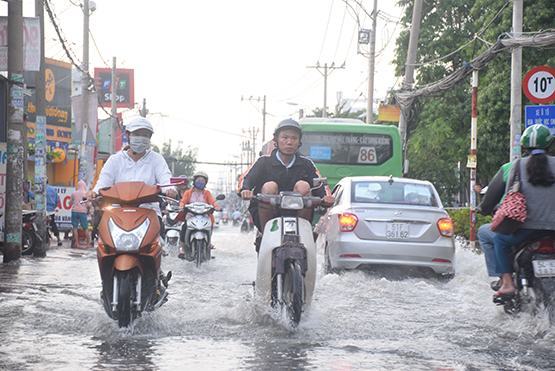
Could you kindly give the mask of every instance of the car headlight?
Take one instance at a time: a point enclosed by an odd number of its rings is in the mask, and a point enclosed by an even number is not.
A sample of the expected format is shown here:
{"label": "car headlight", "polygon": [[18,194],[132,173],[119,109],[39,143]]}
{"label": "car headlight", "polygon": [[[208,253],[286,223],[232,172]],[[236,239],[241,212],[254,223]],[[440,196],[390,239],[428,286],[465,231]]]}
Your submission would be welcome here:
{"label": "car headlight", "polygon": [[295,210],[299,210],[303,209],[304,205],[302,196],[297,196],[284,195],[281,199],[281,203],[280,207],[283,209]]}
{"label": "car headlight", "polygon": [[117,226],[115,222],[110,217],[108,224],[111,235],[114,242],[114,248],[118,251],[125,251],[127,252],[138,251],[145,236],[148,230],[150,224],[150,220],[148,218],[137,228],[131,231],[126,231]]}

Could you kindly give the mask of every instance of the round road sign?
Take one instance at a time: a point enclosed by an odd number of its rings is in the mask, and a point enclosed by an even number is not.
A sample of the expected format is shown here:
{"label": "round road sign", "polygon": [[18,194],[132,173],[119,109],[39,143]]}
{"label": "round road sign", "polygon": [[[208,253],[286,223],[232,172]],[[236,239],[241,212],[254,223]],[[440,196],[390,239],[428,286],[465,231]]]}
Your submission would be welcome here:
{"label": "round road sign", "polygon": [[531,102],[538,103],[548,103],[555,100],[555,68],[548,66],[536,66],[526,73],[524,77],[522,87],[526,96]]}

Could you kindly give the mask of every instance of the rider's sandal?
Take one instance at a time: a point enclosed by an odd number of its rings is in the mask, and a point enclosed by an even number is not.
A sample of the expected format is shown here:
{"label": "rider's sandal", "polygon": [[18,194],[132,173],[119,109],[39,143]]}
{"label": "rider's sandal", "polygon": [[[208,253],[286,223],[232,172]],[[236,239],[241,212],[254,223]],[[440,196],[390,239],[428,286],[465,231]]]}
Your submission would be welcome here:
{"label": "rider's sandal", "polygon": [[500,305],[502,305],[509,301],[510,301],[515,298],[516,294],[516,290],[515,292],[506,293],[502,293],[496,292],[493,296],[493,303]]}

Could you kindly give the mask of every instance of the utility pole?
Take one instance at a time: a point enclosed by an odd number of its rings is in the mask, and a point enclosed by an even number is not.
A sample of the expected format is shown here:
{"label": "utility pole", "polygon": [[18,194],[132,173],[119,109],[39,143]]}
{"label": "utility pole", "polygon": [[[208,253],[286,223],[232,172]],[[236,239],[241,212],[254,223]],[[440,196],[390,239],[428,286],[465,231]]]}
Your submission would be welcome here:
{"label": "utility pole", "polygon": [[374,86],[375,64],[375,50],[377,19],[377,0],[374,0],[373,10],[372,15],[372,26],[370,42],[369,61],[369,68],[367,108],[367,118],[366,120],[367,124],[371,124],[373,121],[373,100]]}
{"label": "utility pole", "polygon": [[32,254],[36,257],[42,257],[46,256],[47,243],[47,230],[46,226],[47,222],[45,197],[46,193],[46,127],[45,104],[45,93],[44,38],[44,9],[43,0],[35,0],[35,16],[39,18],[40,30],[40,67],[35,76],[35,88],[36,107],[35,134],[35,198],[37,214],[36,218],[36,222],[39,238],[35,243]]}
{"label": "utility pole", "polygon": [[[407,57],[405,68],[405,74],[403,84],[403,89],[411,89],[414,82],[414,73],[419,36],[422,12],[422,0],[414,0],[412,20]],[[409,112],[407,112],[402,106],[401,111],[401,115],[399,123],[399,131],[401,139],[403,155],[403,161],[404,173],[406,172],[407,166],[406,158],[407,152],[407,121]]]}
{"label": "utility pole", "polygon": [[250,102],[254,101],[259,102],[263,101],[262,116],[262,140],[263,144],[265,142],[266,122],[266,117],[267,113],[266,108],[266,95],[263,95],[263,97],[258,96],[256,97],[251,96],[248,98],[241,97],[241,101],[250,101]]}
{"label": "utility pole", "polygon": [[478,90],[478,71],[473,69],[471,84],[472,82],[471,111],[471,141],[469,158],[467,165],[470,169],[470,237],[469,241],[471,249],[475,249],[476,237],[476,194],[474,190],[476,183],[477,152],[477,122],[478,112],[477,108]]}
{"label": "utility pole", "polygon": [[335,66],[334,61],[329,67],[326,62],[323,67],[318,63],[314,66],[307,66],[307,68],[313,68],[317,70],[324,78],[324,93],[323,102],[322,117],[325,118],[327,117],[327,84],[328,76],[336,69],[345,69],[345,62],[340,66]]}
{"label": "utility pole", "polygon": [[22,216],[23,160],[23,148],[22,143],[24,131],[23,126],[24,99],[23,82],[23,17],[22,0],[13,0],[8,2],[8,77],[10,81],[10,91],[8,113],[7,155],[5,226],[3,261],[5,263],[19,259],[21,254],[22,232]]}
{"label": "utility pole", "polygon": [[[514,47],[511,53],[511,91],[510,104],[511,108],[510,119],[510,161],[514,160],[520,157],[521,153],[520,142],[522,114],[522,57],[522,47]],[[522,34],[523,22],[523,0],[513,0],[513,37],[517,37]]]}
{"label": "utility pole", "polygon": [[88,122],[88,96],[89,76],[88,72],[89,68],[89,19],[90,15],[89,8],[89,0],[83,0],[83,7],[84,20],[83,27],[83,56],[81,86],[82,102],[81,117],[82,135],[81,146],[79,178],[86,182],[88,178],[87,171],[88,167],[87,154],[87,135],[89,123]]}
{"label": "utility pole", "polygon": [[116,73],[116,56],[113,57],[113,62],[111,74],[111,116],[112,116],[111,120],[110,141],[110,154],[114,153],[115,141],[115,137],[117,125],[117,100],[116,102],[117,94],[117,87],[118,85]]}

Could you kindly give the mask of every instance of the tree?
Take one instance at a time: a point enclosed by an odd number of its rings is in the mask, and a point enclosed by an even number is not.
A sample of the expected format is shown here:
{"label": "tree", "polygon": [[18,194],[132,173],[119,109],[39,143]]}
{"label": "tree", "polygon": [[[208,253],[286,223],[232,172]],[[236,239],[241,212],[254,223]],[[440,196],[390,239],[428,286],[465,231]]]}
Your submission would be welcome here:
{"label": "tree", "polygon": [[167,141],[169,142],[163,143],[161,151],[157,146],[153,146],[153,150],[162,154],[174,176],[183,176],[191,177],[194,173],[197,153],[197,149],[189,146],[185,148],[180,147],[176,148],[172,148],[171,140]]}
{"label": "tree", "polygon": [[[456,70],[484,51],[489,46],[478,39],[473,39],[475,34],[480,33],[480,38],[494,43],[502,33],[510,31],[512,20],[511,6],[505,6],[506,0],[426,0],[424,6],[417,56],[418,65],[416,80],[417,87],[436,81]],[[422,99],[413,108],[408,130],[409,142],[408,158],[410,162],[409,176],[429,180],[435,184],[444,201],[451,202],[461,183],[465,185],[468,174],[465,170],[459,178],[455,176],[458,162],[465,166],[470,144],[470,80],[466,80],[439,95]],[[510,53],[504,51],[479,74],[478,127],[478,179],[485,184],[509,157],[510,71]],[[525,6],[524,19],[524,31],[535,31],[552,27],[555,11],[551,0],[537,0],[533,6]],[[397,48],[394,61],[397,75],[404,75],[413,0],[399,0],[398,4],[406,8],[401,23],[405,26],[396,42]],[[528,48],[523,50],[523,72],[535,65],[555,62],[552,51]]]}

